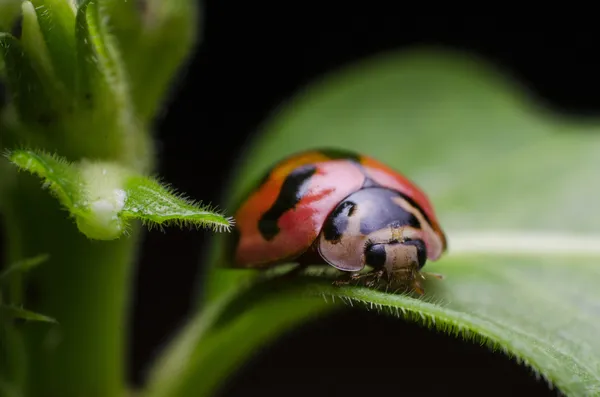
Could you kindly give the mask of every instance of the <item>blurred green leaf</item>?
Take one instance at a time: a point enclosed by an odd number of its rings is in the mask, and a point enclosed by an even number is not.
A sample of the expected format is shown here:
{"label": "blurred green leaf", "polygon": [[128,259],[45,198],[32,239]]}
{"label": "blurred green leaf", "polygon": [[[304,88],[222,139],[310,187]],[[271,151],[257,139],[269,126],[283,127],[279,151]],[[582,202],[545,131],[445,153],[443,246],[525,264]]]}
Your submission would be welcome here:
{"label": "blurred green leaf", "polygon": [[153,161],[153,147],[146,130],[147,124],[135,116],[135,107],[131,100],[129,81],[115,38],[109,25],[110,17],[104,13],[103,3],[88,0],[76,2],[61,0],[35,0],[21,2],[21,29],[13,29],[15,33],[0,32],[0,56],[4,62],[3,79],[8,88],[8,103],[1,119],[5,145],[14,146],[23,144],[51,148],[73,158],[80,158],[83,153],[92,158],[115,159],[142,172],[150,171]]}
{"label": "blurred green leaf", "polygon": [[25,259],[12,264],[7,267],[4,271],[0,272],[0,282],[7,279],[10,275],[15,273],[20,274],[28,271],[42,263],[46,261],[50,256],[46,254],[42,254],[35,257]]}
{"label": "blurred green leaf", "polygon": [[32,58],[34,68],[36,68],[44,83],[48,85],[54,83],[53,79],[54,77],[53,68],[47,46],[39,24],[36,11],[33,4],[29,1],[22,2],[22,13],[23,19],[20,40],[24,50]]}
{"label": "blurred green leaf", "polygon": [[55,319],[41,314],[30,311],[20,307],[9,305],[0,305],[0,312],[2,316],[30,321],[48,322],[53,323],[58,323]]}
{"label": "blurred green leaf", "polygon": [[[87,0],[81,0],[78,5],[75,24],[76,70],[75,94],[80,112],[70,123],[70,130],[73,134],[69,140],[82,139],[84,144],[93,143],[88,151],[93,154],[96,146],[107,149],[106,153],[97,153],[92,157],[103,158],[116,158],[121,162],[143,172],[151,171],[153,159],[153,147],[148,135],[144,121],[135,116],[135,105],[131,96],[130,76],[123,61],[123,55],[113,31],[111,16],[107,12],[106,3]],[[94,125],[100,128],[93,133],[102,138],[102,145],[98,145],[96,141],[79,132],[83,129],[87,130]],[[132,34],[136,34],[133,26]]]}
{"label": "blurred green leaf", "polygon": [[114,96],[111,102],[110,98],[105,98],[108,103],[115,102],[113,106],[130,106],[129,101],[129,89],[127,81],[127,77],[122,63],[121,56],[116,46],[114,38],[109,30],[108,22],[105,16],[102,12],[102,5],[92,0],[87,0],[82,2],[78,9],[79,21],[83,22],[85,20],[87,23],[87,31],[83,30],[84,34],[78,38],[90,47],[89,53],[83,55],[90,57],[87,59],[82,59],[80,65],[84,68],[98,68],[102,73],[103,79],[103,83],[107,84],[110,95]]}
{"label": "blurred green leaf", "polygon": [[13,27],[18,17],[20,11],[21,5],[22,0],[0,0],[0,31],[10,31]]}
{"label": "blurred green leaf", "polygon": [[4,397],[22,397],[22,395],[16,388],[13,384],[7,382],[0,379],[0,395]]}
{"label": "blurred green leaf", "polygon": [[74,91],[75,81],[75,74],[73,73],[76,67],[75,56],[75,20],[76,10],[72,1],[60,0],[32,0],[35,10],[40,28],[43,33],[44,38],[48,51],[49,57],[52,61],[54,71],[60,80],[70,91]]}
{"label": "blurred green leaf", "polygon": [[[77,71],[75,78],[75,96],[81,104],[78,106],[93,108],[93,103],[99,100],[94,96],[99,96],[107,90],[103,82],[102,74],[97,57],[97,52],[91,37],[87,14],[87,9],[90,1],[86,1],[78,7],[76,15],[75,32],[76,59]],[[93,92],[96,88],[98,92]]]}
{"label": "blurred green leaf", "polygon": [[32,57],[28,54],[20,41],[9,33],[4,33],[0,32],[0,57],[2,57],[5,65],[6,84],[21,118],[27,120],[28,123],[39,123],[44,124],[53,119],[55,110],[49,89],[49,85],[53,82],[44,79],[41,65],[34,63]]}
{"label": "blurred green leaf", "polygon": [[[384,161],[418,183],[430,195],[449,240],[449,253],[439,261],[427,264],[425,270],[444,274],[447,279],[428,281],[423,298],[382,292],[355,286],[333,287],[324,275],[303,277],[295,294],[264,292],[264,300],[239,300],[235,306],[239,320],[222,309],[218,324],[195,339],[176,339],[175,344],[185,344],[188,354],[177,362],[184,370],[164,381],[165,391],[151,396],[210,396],[218,386],[212,379],[223,379],[257,348],[291,326],[320,314],[325,296],[332,307],[340,308],[342,303],[382,310],[470,340],[484,341],[487,345],[511,355],[537,371],[569,396],[600,396],[600,322],[599,311],[600,259],[600,184],[596,183],[600,162],[600,120],[569,119],[549,111],[522,94],[520,87],[480,60],[453,53],[418,50],[412,53],[385,54],[329,76],[302,92],[265,126],[265,130],[243,159],[227,197],[229,207],[243,198],[245,193],[273,163],[294,152],[316,147],[335,147],[357,151]],[[206,289],[203,310],[208,311],[249,281],[248,271],[227,270],[223,251],[231,248],[219,237],[213,246],[210,277],[203,277]],[[265,310],[270,304],[286,308],[279,312]],[[243,352],[229,353],[238,345],[244,343]],[[234,326],[248,317],[246,328]],[[296,301],[303,292],[314,297]],[[277,317],[285,312],[286,325]],[[156,379],[163,380],[158,365]],[[244,345],[251,334],[252,346]]]}
{"label": "blurred green leaf", "polygon": [[80,178],[79,171],[76,166],[70,163],[64,158],[43,152],[39,152],[27,150],[15,150],[17,151],[7,152],[6,156],[11,163],[24,170],[43,178],[44,183],[57,198],[62,205],[74,211],[82,211],[79,204],[83,202],[85,194]]}
{"label": "blurred green leaf", "polygon": [[[76,22],[76,40],[78,73],[76,84],[77,91],[75,96],[79,99],[81,107],[93,109],[94,116],[100,118],[106,118],[110,115],[118,124],[129,124],[133,126],[136,124],[132,117],[133,108],[130,99],[128,79],[114,37],[110,32],[107,16],[103,12],[102,5],[90,0],[81,1],[77,11]],[[137,130],[132,129],[129,134]]]}
{"label": "blurred green leaf", "polygon": [[190,200],[177,193],[171,188],[150,177],[139,175],[132,170],[113,162],[99,162],[81,161],[77,163],[70,163],[64,158],[46,153],[27,150],[16,150],[7,154],[8,159],[19,168],[41,177],[59,201],[75,218],[80,231],[91,239],[110,240],[121,237],[127,230],[130,220],[140,220],[150,226],[176,225],[180,226],[209,227],[216,231],[228,231],[234,222],[211,207]]}
{"label": "blurred green leaf", "polygon": [[105,15],[109,17],[111,30],[121,50],[123,63],[129,78],[132,101],[140,118],[145,121],[151,121],[167,97],[169,87],[189,55],[198,38],[199,13],[201,8],[196,0],[145,0],[137,1],[105,0],[103,10]]}

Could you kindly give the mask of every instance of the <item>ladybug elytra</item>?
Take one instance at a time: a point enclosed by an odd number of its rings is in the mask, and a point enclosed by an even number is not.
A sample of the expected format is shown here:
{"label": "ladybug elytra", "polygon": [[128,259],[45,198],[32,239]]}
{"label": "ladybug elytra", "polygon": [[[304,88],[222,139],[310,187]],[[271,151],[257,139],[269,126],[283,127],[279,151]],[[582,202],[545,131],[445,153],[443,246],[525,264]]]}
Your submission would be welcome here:
{"label": "ladybug elytra", "polygon": [[[420,271],[428,260],[436,260],[447,250],[447,241],[428,198],[416,185],[386,165],[372,158],[347,151],[328,149],[314,149],[293,155],[279,162],[267,172],[259,185],[246,199],[235,214],[237,238],[234,254],[234,267],[265,269],[280,264],[293,262],[298,264],[298,269],[311,265],[329,265],[346,273],[336,284],[365,278],[371,286],[385,275],[389,281],[408,283],[418,293],[424,293],[420,281],[423,277]],[[358,273],[369,265],[373,270],[365,274]]]}

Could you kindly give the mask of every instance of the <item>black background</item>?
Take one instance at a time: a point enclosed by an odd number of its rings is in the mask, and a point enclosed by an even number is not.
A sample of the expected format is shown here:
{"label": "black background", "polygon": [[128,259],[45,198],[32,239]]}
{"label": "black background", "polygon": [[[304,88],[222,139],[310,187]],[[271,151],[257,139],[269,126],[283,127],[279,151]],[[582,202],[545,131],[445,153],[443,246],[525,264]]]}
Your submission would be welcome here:
{"label": "black background", "polygon": [[[352,14],[305,8],[303,3],[286,2],[284,7],[264,7],[215,0],[205,2],[202,40],[157,125],[157,144],[160,150],[160,175],[179,190],[194,198],[219,204],[221,190],[242,147],[264,119],[283,101],[308,82],[347,63],[383,51],[427,44],[468,51],[496,62],[557,111],[596,115],[600,107],[600,63],[596,58],[600,43],[595,33],[562,29],[559,33],[552,24],[518,31],[513,24],[480,16],[460,19],[382,9],[364,4]],[[285,396],[446,395],[507,395],[515,393],[532,396],[556,395],[527,370],[500,354],[399,320],[363,311],[350,311],[299,328],[264,349],[226,383],[222,396]],[[156,231],[147,234],[140,262],[134,308],[130,377],[137,383],[142,381],[144,368],[183,320],[190,309],[200,256],[212,232],[169,229],[163,234]]]}
{"label": "black background", "polygon": [[[435,16],[364,7],[351,15],[323,12],[290,6],[263,9],[224,2],[207,1],[203,37],[186,75],[158,127],[162,156],[161,174],[178,188],[194,197],[220,204],[220,191],[232,163],[247,140],[278,105],[309,81],[352,61],[384,51],[426,44],[467,51],[497,63],[549,106],[557,111],[588,115],[597,114],[600,107],[599,62],[596,58],[600,43],[593,32],[554,31],[552,25],[537,27],[531,31],[513,30],[510,23],[478,17],[461,19]],[[421,395],[508,395],[515,393],[532,396],[557,395],[526,369],[502,355],[398,320],[360,311],[352,311],[301,327],[263,350],[227,383],[221,396],[348,396],[416,394]],[[211,233],[170,230],[165,234],[154,232],[148,235],[140,267],[134,330],[132,377],[139,381],[142,367],[180,322],[189,308],[192,288],[196,279],[198,258]],[[207,152],[201,144],[208,140],[215,142]]]}

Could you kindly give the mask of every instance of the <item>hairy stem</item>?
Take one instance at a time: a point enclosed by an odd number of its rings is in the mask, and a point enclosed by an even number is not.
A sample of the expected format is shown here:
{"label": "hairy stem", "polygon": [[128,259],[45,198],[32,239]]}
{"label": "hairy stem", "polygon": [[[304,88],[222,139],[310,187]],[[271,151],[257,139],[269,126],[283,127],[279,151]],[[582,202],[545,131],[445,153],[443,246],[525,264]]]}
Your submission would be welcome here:
{"label": "hairy stem", "polygon": [[106,396],[117,397],[125,395],[124,373],[125,361],[126,314],[130,280],[135,260],[136,247],[140,234],[137,225],[133,228],[131,236],[108,242],[90,240],[78,231],[66,212],[60,208],[56,200],[40,187],[39,181],[33,176],[22,174],[7,200],[13,214],[7,219],[8,253],[13,258],[23,258],[44,252],[50,255],[49,261],[28,276],[26,300],[27,307],[58,319],[59,325],[50,328],[46,326],[26,328],[26,338],[29,351],[27,396]]}

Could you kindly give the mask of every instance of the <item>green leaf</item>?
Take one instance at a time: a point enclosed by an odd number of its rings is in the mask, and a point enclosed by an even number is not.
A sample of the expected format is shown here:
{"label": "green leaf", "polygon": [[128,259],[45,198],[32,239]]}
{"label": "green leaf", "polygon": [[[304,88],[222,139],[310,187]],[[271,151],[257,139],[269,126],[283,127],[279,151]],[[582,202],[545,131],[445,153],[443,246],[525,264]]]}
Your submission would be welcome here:
{"label": "green leaf", "polygon": [[95,96],[99,96],[107,90],[106,86],[103,82],[102,72],[99,66],[98,55],[93,42],[88,21],[87,10],[89,1],[86,1],[77,8],[75,28],[76,60],[77,67],[76,69],[75,96],[79,102],[79,106],[93,108],[93,104],[99,100]]}
{"label": "green leaf", "polygon": [[56,155],[51,155],[44,152],[38,152],[27,150],[18,150],[6,153],[6,157],[15,165],[20,168],[38,176],[44,179],[45,184],[58,199],[61,204],[68,208],[80,212],[76,204],[84,201],[79,172],[76,167],[65,159]]}
{"label": "green leaf", "polygon": [[70,90],[74,90],[76,65],[75,58],[75,17],[76,11],[72,1],[60,0],[32,0],[37,15],[37,19],[47,47],[49,56],[52,61],[54,71],[62,83]]}
{"label": "green leaf", "polygon": [[8,33],[0,33],[0,47],[5,48],[2,55],[6,64],[6,78],[10,93],[15,104],[22,123],[43,128],[55,123],[64,112],[69,99],[60,80],[55,78],[55,70],[42,28],[39,23],[38,12],[30,1],[24,1],[21,5],[22,21],[18,39]]}
{"label": "green leaf", "polygon": [[165,100],[167,91],[177,73],[195,45],[198,36],[199,10],[198,2],[194,0],[144,0],[137,2],[126,2],[119,0],[105,0],[103,10],[109,18],[111,29],[121,50],[122,58],[129,77],[132,101],[135,105],[138,117],[146,121],[151,121]]}
{"label": "green leaf", "polygon": [[168,186],[161,184],[155,179],[137,174],[132,170],[114,163],[82,161],[77,163],[70,163],[64,158],[42,152],[27,150],[17,150],[6,154],[10,161],[20,168],[41,177],[59,201],[75,218],[80,231],[91,239],[110,240],[115,239],[126,233],[131,220],[140,220],[150,226],[158,226],[174,224],[181,226],[209,227],[216,231],[228,231],[233,224],[233,220],[226,217],[212,208],[200,204],[181,196]]}
{"label": "green leaf", "polygon": [[20,39],[23,48],[28,54],[33,62],[34,67],[36,66],[45,84],[52,84],[54,75],[52,63],[50,57],[38,20],[36,11],[33,4],[29,1],[22,2],[22,13],[23,17],[22,28]]}
{"label": "green leaf", "polygon": [[[114,38],[108,29],[107,22],[103,17],[101,4],[90,0],[82,2],[78,10],[78,19],[85,29],[79,31],[83,34],[77,39],[88,43],[92,58],[82,60],[81,67],[97,68],[102,72],[103,82],[107,84],[110,94],[116,96],[111,100],[118,106],[125,106],[130,107],[129,100],[129,95],[126,74],[120,58],[121,56],[115,45]],[[82,24],[85,19],[86,24]]]}
{"label": "green leaf", "polygon": [[164,184],[160,184],[157,180],[139,176],[132,176],[127,180],[126,189],[128,199],[122,212],[123,217],[141,220],[151,226],[169,225],[173,224],[180,226],[208,227],[215,231],[228,231],[235,221],[230,217],[226,217],[210,206],[205,206],[201,203],[189,199],[179,194],[171,188]]}
{"label": "green leaf", "polygon": [[50,255],[44,254],[34,257],[25,259],[12,264],[8,266],[9,267],[0,273],[0,282],[7,279],[9,275],[17,273],[17,274],[21,274],[26,272],[37,266],[42,263],[48,260],[49,256]]}
{"label": "green leaf", "polygon": [[44,315],[29,311],[20,307],[9,305],[0,305],[0,313],[4,316],[30,321],[46,322],[53,323],[58,323],[55,319]]}
{"label": "green leaf", "polygon": [[[237,202],[273,163],[292,153],[314,147],[340,147],[373,156],[408,176],[429,194],[449,241],[449,252],[437,262],[428,262],[424,270],[444,274],[445,280],[428,280],[424,297],[384,292],[357,286],[334,287],[325,274],[303,276],[296,292],[314,296],[284,311],[289,324],[297,324],[321,313],[316,301],[326,299],[335,309],[347,304],[376,309],[433,327],[461,338],[485,342],[487,346],[512,355],[571,397],[600,395],[600,321],[598,315],[600,272],[596,269],[600,258],[600,186],[596,172],[600,167],[600,119],[579,120],[555,114],[523,94],[517,85],[478,59],[453,53],[419,50],[411,53],[385,54],[335,73],[303,91],[267,123],[262,135],[248,151],[227,194],[229,206]],[[264,292],[266,297],[261,302],[240,300],[235,306],[237,315],[222,309],[220,322],[230,325],[249,317],[247,326],[230,332],[228,326],[215,327],[187,344],[188,356],[180,358],[181,376],[174,375],[164,382],[165,391],[151,396],[211,396],[218,386],[212,379],[223,379],[247,357],[286,329],[274,314],[260,310],[275,303],[284,307],[290,295]],[[251,279],[247,271],[227,270],[223,251],[230,248],[222,237],[216,240],[211,258],[212,276],[203,278],[209,299],[199,308],[208,311]],[[244,343],[243,353],[232,353],[228,347]],[[249,347],[245,341],[256,332]],[[186,341],[176,338],[173,346]],[[222,347],[216,354],[213,346]]]}
{"label": "green leaf", "polygon": [[53,115],[55,111],[49,90],[48,81],[44,79],[41,71],[42,67],[38,64],[34,64],[33,60],[30,55],[25,50],[20,41],[10,34],[0,32],[0,55],[3,59],[5,64],[6,83],[10,94],[21,119],[29,123],[33,123],[44,124],[53,119]]}
{"label": "green leaf", "polygon": [[0,0],[0,31],[10,31],[13,27],[18,18],[21,6],[21,0]]}
{"label": "green leaf", "polygon": [[[99,130],[93,132],[102,138],[103,144],[99,146],[96,140],[85,137],[85,141],[93,144],[88,153],[94,153],[93,157],[106,158],[115,158],[141,172],[146,172],[152,168],[153,154],[152,142],[148,138],[144,122],[135,117],[135,109],[131,97],[129,82],[131,77],[127,74],[116,40],[109,25],[110,16],[105,13],[104,2],[80,1],[77,9],[75,33],[77,70],[75,95],[80,112],[71,122],[70,129],[74,135],[70,138],[74,140],[81,139],[80,130],[88,130],[90,125],[102,126]],[[95,153],[94,147],[106,147],[106,153]]]}
{"label": "green leaf", "polygon": [[153,165],[153,147],[146,130],[147,124],[136,116],[130,95],[129,80],[113,35],[108,24],[109,17],[102,12],[102,3],[88,0],[78,3],[62,0],[35,0],[22,2],[22,28],[17,38],[8,33],[0,33],[0,55],[5,63],[3,73],[10,94],[7,109],[1,120],[6,139],[5,144],[10,147],[25,144],[36,147],[51,148],[72,158],[90,157],[118,161],[144,173],[149,172]]}

